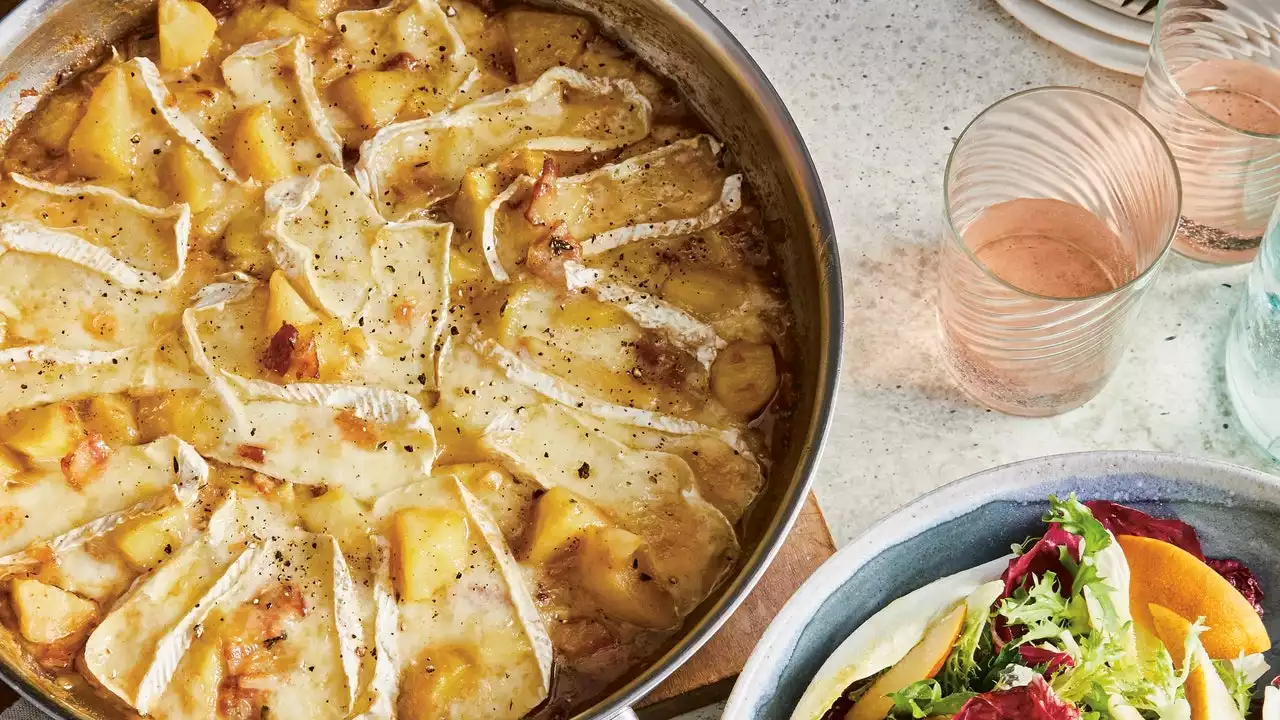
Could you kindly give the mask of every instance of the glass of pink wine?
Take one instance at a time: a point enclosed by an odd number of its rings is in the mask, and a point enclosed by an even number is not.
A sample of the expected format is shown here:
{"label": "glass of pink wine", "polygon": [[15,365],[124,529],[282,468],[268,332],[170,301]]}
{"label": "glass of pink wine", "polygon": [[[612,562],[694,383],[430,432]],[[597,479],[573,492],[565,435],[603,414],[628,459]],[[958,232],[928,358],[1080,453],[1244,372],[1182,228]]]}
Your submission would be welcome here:
{"label": "glass of pink wine", "polygon": [[1181,196],[1177,167],[1164,140],[1138,112],[1107,96],[1076,88],[1049,87],[1024,91],[997,102],[974,119],[957,140],[946,167],[944,190],[946,220],[942,240],[938,312],[945,363],[960,387],[981,404],[1006,413],[1029,416],[1053,415],[1082,405],[1099,393],[1120,361],[1142,300],[1166,255],[1179,221]]}
{"label": "glass of pink wine", "polygon": [[1178,163],[1184,190],[1182,223],[1173,247],[1180,253],[1197,260],[1223,264],[1250,262],[1255,256],[1272,211],[1280,197],[1280,0],[1162,0],[1158,6],[1139,109],[1165,137]]}

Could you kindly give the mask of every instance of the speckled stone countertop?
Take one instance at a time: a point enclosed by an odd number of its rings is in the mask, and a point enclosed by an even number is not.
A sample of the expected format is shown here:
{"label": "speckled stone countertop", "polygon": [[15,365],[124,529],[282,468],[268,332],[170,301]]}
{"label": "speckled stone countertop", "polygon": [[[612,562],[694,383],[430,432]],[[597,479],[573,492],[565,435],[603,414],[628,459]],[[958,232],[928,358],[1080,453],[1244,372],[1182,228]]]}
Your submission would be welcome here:
{"label": "speckled stone countertop", "polygon": [[[989,467],[1040,455],[1099,449],[1144,449],[1177,452],[1278,471],[1236,426],[1223,386],[1222,343],[1246,273],[1244,268],[1217,268],[1171,257],[1150,296],[1124,364],[1102,394],[1083,408],[1047,420],[1009,417],[975,406],[954,386],[939,361],[934,314],[944,164],[957,133],[982,109],[1009,93],[1040,85],[1081,85],[1136,104],[1139,80],[1094,67],[1029,32],[988,0],[703,0],[753,55],[785,100],[816,160],[838,233],[845,288],[845,361],[835,419],[814,487],[838,545],[845,545],[884,514],[943,483]],[[684,720],[719,718],[719,708],[708,708]]]}

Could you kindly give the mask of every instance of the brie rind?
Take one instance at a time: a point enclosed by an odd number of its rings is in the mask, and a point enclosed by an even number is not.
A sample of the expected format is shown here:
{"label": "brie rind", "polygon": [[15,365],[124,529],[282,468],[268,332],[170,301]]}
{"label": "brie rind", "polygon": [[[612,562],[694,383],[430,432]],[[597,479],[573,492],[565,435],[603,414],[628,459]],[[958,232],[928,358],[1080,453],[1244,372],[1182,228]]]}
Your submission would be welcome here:
{"label": "brie rind", "polygon": [[95,394],[104,394],[133,390],[182,389],[203,384],[203,379],[167,362],[160,347],[148,347],[109,351],[84,350],[45,346],[22,346],[0,349],[0,413]]}
{"label": "brie rind", "polygon": [[[647,99],[627,80],[593,79],[564,67],[554,67],[532,82],[491,94],[450,112],[423,119],[386,126],[362,145],[355,172],[358,183],[389,217],[402,217],[409,210],[395,193],[396,176],[405,170],[429,175],[432,187],[426,192],[425,205],[454,194],[468,169],[486,164],[505,151],[517,148],[568,151],[602,151],[630,144],[646,137],[650,131],[652,110]],[[580,127],[589,117],[593,126]],[[581,96],[586,101],[578,103],[573,95]]]}
{"label": "brie rind", "polygon": [[374,536],[375,559],[373,585],[372,589],[374,656],[369,679],[365,685],[367,697],[362,711],[354,720],[374,720],[394,717],[400,663],[398,649],[399,626],[400,620],[395,591],[391,576],[391,551],[387,542],[382,536]]}
{"label": "brie rind", "polygon": [[661,331],[675,346],[687,351],[709,370],[717,355],[727,344],[717,333],[715,328],[652,294],[608,279],[604,271],[593,269],[569,260],[565,265],[566,286],[569,291],[588,290],[601,300],[619,306],[643,328]]}
{"label": "brie rind", "polygon": [[[710,137],[703,135],[671,143],[655,150],[579,175],[552,179],[550,201],[538,204],[540,222],[550,226],[563,221],[566,233],[581,241],[583,254],[591,257],[638,240],[649,240],[691,234],[718,224],[742,206],[742,175],[723,176],[719,163],[720,144]],[[505,273],[498,255],[499,240],[495,235],[497,209],[534,185],[533,177],[520,176],[488,205],[483,217],[482,245],[494,277],[503,282]]]}
{"label": "brie rind", "polygon": [[[205,311],[217,312],[252,292],[256,283],[245,277],[234,277],[229,281],[208,286],[198,293],[194,304],[184,312],[183,323],[192,362],[206,373],[227,414],[214,446],[198,447],[202,453],[227,464],[251,469],[296,483],[344,486],[357,497],[368,499],[428,475],[436,448],[433,426],[418,400],[408,395],[376,387],[310,383],[282,385],[243,377],[214,366],[205,352],[199,333],[199,314]],[[352,439],[343,424],[345,416],[376,425],[377,445],[367,445],[362,439]]]}
{"label": "brie rind", "polygon": [[162,80],[158,69],[149,58],[138,56],[127,63],[135,66],[158,114],[181,139],[187,143],[209,162],[223,178],[231,182],[241,182],[227,159],[184,113],[177,110],[172,95]]}
{"label": "brie rind", "polygon": [[[32,472],[22,485],[8,485],[0,489],[0,514],[6,528],[0,543],[0,567],[28,564],[51,551],[55,554],[78,547],[91,539],[102,535],[138,514],[161,507],[176,499],[188,505],[207,480],[208,467],[194,449],[176,437],[168,436],[145,445],[124,447],[113,451],[96,478],[78,490],[67,483],[60,468]],[[39,546],[25,550],[36,542]]]}
{"label": "brie rind", "polygon": [[[122,287],[141,292],[158,293],[173,287],[181,281],[187,260],[191,219],[190,208],[184,203],[163,208],[142,204],[109,188],[90,185],[56,185],[11,172],[12,181],[24,188],[74,201],[57,204],[58,212],[65,212],[70,205],[85,204],[87,217],[75,216],[65,228],[28,220],[12,219],[0,223],[0,252],[13,251],[53,256],[100,273]],[[173,223],[174,266],[166,278],[153,269],[141,268],[116,256],[133,250],[138,258],[149,258],[154,252],[155,236],[138,225],[126,225],[128,212],[147,222],[161,221]],[[49,205],[32,208],[38,216],[47,218]],[[94,233],[93,228],[109,228],[109,235]]]}
{"label": "brie rind", "polygon": [[262,562],[265,553],[262,545],[233,542],[243,537],[225,505],[235,503],[234,496],[211,515],[208,531],[196,541],[183,547],[122,597],[88,638],[84,652],[84,666],[97,682],[144,715],[169,684],[199,625],[223,599],[234,594],[252,576],[254,566]]}
{"label": "brie rind", "polygon": [[441,406],[460,420],[481,424],[485,446],[505,458],[507,466],[521,475],[534,478],[542,487],[563,486],[605,510],[619,526],[640,536],[646,542],[655,570],[677,581],[667,586],[684,614],[703,599],[730,565],[738,549],[737,537],[725,516],[702,496],[691,465],[675,454],[631,448],[613,435],[624,431],[544,398],[504,376],[464,343],[448,351],[442,373],[446,383],[442,388]]}
{"label": "brie rind", "polygon": [[791,720],[818,720],[828,711],[836,699],[853,683],[894,665],[922,639],[927,629],[940,615],[971,596],[988,596],[975,592],[983,585],[998,580],[1013,558],[1009,555],[934,581],[891,602],[859,626],[829,657],[815,675],[791,716]]}
{"label": "brie rind", "polygon": [[459,647],[476,649],[484,671],[476,673],[478,688],[464,697],[452,698],[451,717],[506,719],[520,719],[545,699],[550,689],[552,644],[522,574],[494,521],[454,476],[442,476],[402,488],[378,499],[373,513],[380,527],[385,528],[395,513],[408,508],[443,508],[463,513],[471,526],[474,550],[459,579],[430,601],[411,602],[402,599],[398,604],[399,628],[395,642],[401,677],[433,648]]}
{"label": "brie rind", "polygon": [[304,38],[295,35],[253,43],[241,47],[223,61],[222,71],[226,84],[235,98],[237,108],[265,104],[278,111],[277,120],[287,121],[283,130],[289,139],[295,166],[308,170],[324,163],[342,165],[342,142],[330,122],[316,90],[312,63],[306,51]]}
{"label": "brie rind", "polygon": [[463,41],[436,0],[397,0],[377,9],[344,11],[334,18],[341,31],[342,44],[348,52],[344,66],[350,70],[380,69],[399,54],[406,54],[424,63],[426,71],[420,71],[423,88],[430,88],[442,108],[450,106],[455,98],[466,90],[479,75],[478,63],[467,51]]}
{"label": "brie rind", "polygon": [[511,381],[528,388],[560,404],[601,419],[678,435],[706,434],[717,437],[740,453],[751,454],[740,432],[735,429],[717,429],[698,422],[647,410],[605,402],[587,396],[557,377],[538,370],[520,358],[518,354],[490,339],[473,339],[476,350],[496,364]]}

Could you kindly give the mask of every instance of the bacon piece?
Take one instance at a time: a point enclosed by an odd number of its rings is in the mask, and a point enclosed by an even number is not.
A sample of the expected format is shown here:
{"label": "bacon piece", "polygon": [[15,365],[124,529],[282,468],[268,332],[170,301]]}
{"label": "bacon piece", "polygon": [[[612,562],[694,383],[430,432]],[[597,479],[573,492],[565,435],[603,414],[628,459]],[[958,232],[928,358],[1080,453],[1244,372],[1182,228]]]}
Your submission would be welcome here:
{"label": "bacon piece", "polygon": [[400,52],[393,56],[383,64],[382,70],[397,70],[416,71],[426,69],[426,67],[422,60],[407,52]]}
{"label": "bacon piece", "polygon": [[265,448],[259,446],[247,444],[241,444],[237,450],[237,455],[242,458],[261,465],[265,460]]}
{"label": "bacon piece", "polygon": [[97,477],[111,454],[111,449],[96,433],[89,433],[73,450],[61,459],[61,468],[68,484],[77,489],[82,488]]}
{"label": "bacon piece", "polygon": [[547,209],[555,200],[556,193],[555,182],[559,176],[557,163],[549,156],[544,159],[542,170],[529,194],[524,213],[525,219],[529,222],[536,225],[547,225],[549,220],[546,216]]}
{"label": "bacon piece", "polygon": [[371,449],[377,446],[378,440],[373,423],[358,416],[349,409],[344,409],[335,416],[335,422],[343,438],[365,449]]}
{"label": "bacon piece", "polygon": [[531,243],[527,255],[526,263],[531,273],[540,278],[558,284],[563,283],[565,275],[564,264],[568,261],[581,261],[582,255],[581,245],[569,234],[563,220],[555,224],[548,233]]}
{"label": "bacon piece", "polygon": [[261,360],[263,367],[272,372],[282,375],[288,372],[293,352],[297,345],[299,334],[297,328],[287,323],[283,323],[279,329],[273,336]]}
{"label": "bacon piece", "polygon": [[300,338],[290,358],[287,375],[299,379],[316,379],[319,375],[319,360],[314,333],[308,333]]}

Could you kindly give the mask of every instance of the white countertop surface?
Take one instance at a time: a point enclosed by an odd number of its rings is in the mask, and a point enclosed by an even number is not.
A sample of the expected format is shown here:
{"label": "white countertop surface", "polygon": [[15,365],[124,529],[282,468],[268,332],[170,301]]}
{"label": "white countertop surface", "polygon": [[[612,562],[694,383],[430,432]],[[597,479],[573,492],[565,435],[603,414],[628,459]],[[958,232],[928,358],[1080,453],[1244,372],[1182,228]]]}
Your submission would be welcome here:
{"label": "white countertop surface", "polygon": [[[1100,449],[1162,450],[1225,460],[1278,471],[1238,428],[1223,387],[1223,341],[1245,274],[1245,268],[1215,268],[1172,257],[1151,293],[1124,364],[1100,396],[1080,409],[1049,419],[1016,418],[985,410],[964,398],[939,362],[934,315],[943,167],[955,137],[978,112],[1001,97],[1029,87],[1056,84],[1088,87],[1136,104],[1139,80],[1092,66],[1027,31],[990,0],[702,0],[756,58],[787,104],[816,160],[836,225],[845,287],[844,366],[835,418],[814,488],[838,545],[844,546],[883,515],[938,485],[989,467],[1041,455]],[[719,718],[719,707],[684,716],[687,720]]]}

